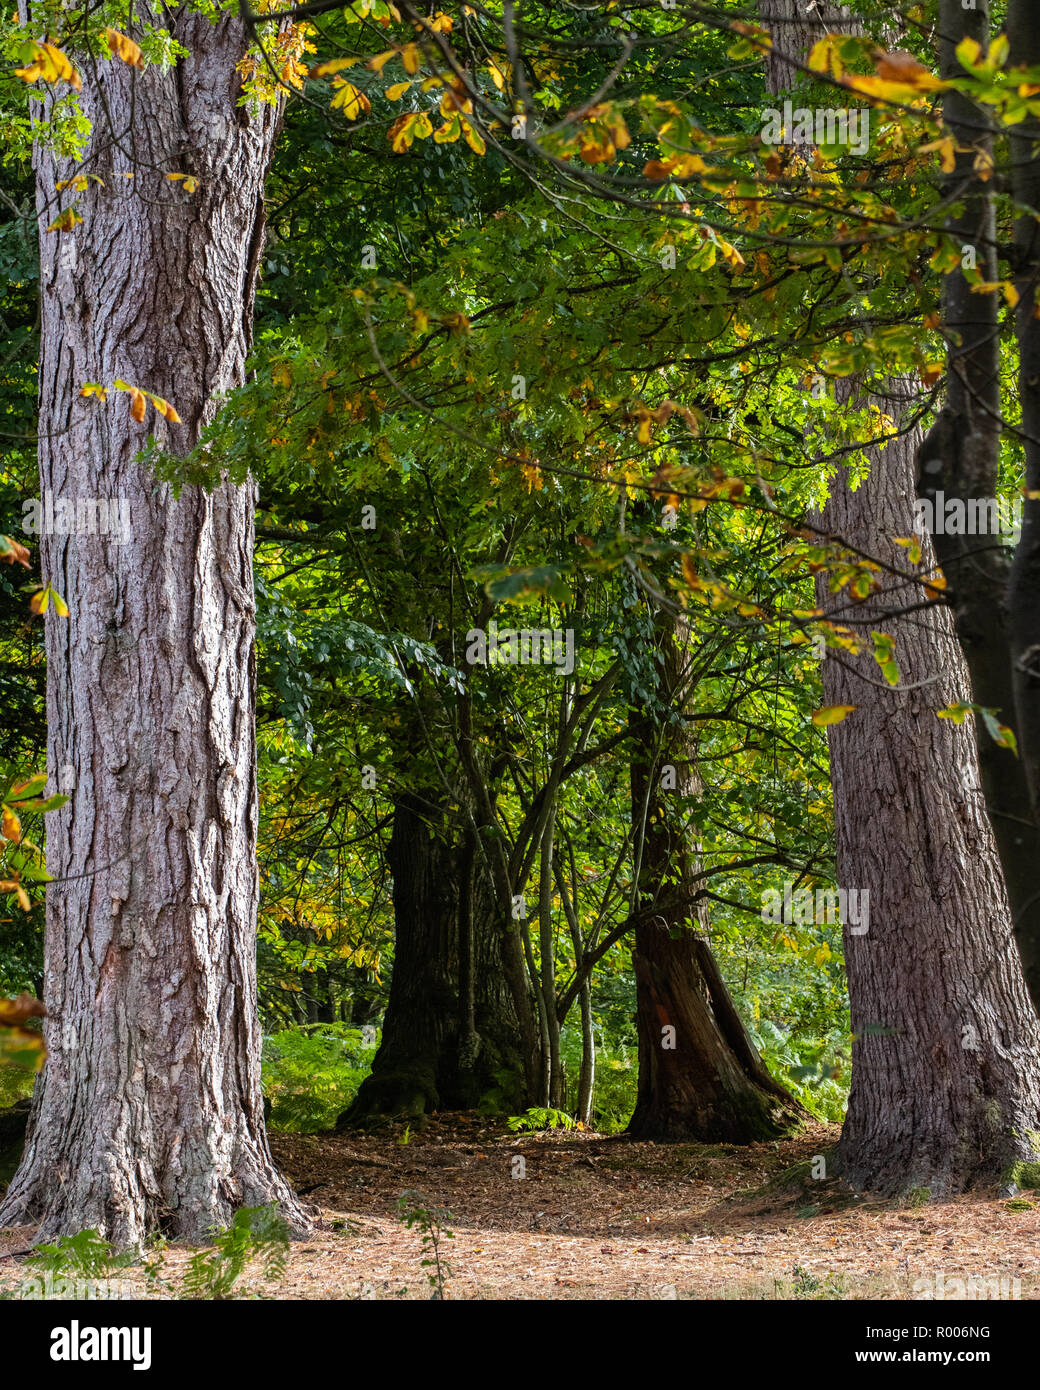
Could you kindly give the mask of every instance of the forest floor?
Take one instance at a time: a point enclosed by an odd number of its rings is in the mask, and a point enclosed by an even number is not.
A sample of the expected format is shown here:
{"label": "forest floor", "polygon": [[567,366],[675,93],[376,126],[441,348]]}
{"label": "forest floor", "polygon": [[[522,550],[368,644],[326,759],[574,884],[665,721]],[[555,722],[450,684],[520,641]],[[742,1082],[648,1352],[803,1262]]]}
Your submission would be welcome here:
{"label": "forest floor", "polygon": [[[276,1159],[316,1218],[312,1237],[294,1243],[285,1280],[269,1286],[247,1273],[236,1292],[285,1299],[429,1298],[421,1229],[406,1226],[397,1209],[402,1192],[411,1192],[410,1205],[447,1208],[442,1256],[451,1267],[446,1296],[453,1299],[617,1299],[726,1298],[835,1299],[916,1298],[915,1279],[974,1277],[1019,1279],[1021,1298],[1040,1298],[1040,1201],[975,1194],[918,1206],[859,1197],[838,1181],[811,1177],[812,1158],[833,1149],[839,1129],[819,1124],[791,1140],[748,1147],[637,1143],[621,1137],[562,1131],[516,1136],[485,1116],[455,1114],[373,1135],[272,1135]],[[174,1277],[191,1252],[173,1245],[166,1252],[167,1274]],[[0,1284],[17,1283],[19,1260],[0,1261]]]}

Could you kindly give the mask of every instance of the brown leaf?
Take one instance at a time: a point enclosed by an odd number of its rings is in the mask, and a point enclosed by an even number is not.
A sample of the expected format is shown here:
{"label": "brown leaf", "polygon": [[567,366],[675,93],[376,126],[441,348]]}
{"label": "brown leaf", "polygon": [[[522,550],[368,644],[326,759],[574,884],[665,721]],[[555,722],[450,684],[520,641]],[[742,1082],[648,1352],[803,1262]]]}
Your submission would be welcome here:
{"label": "brown leaf", "polygon": [[0,562],[21,564],[26,568],[30,568],[28,549],[13,538],[8,536],[0,536]]}
{"label": "brown leaf", "polygon": [[10,1027],[19,1025],[34,1017],[47,1017],[47,1011],[43,1003],[28,993],[23,992],[16,998],[0,998],[0,1026]]}

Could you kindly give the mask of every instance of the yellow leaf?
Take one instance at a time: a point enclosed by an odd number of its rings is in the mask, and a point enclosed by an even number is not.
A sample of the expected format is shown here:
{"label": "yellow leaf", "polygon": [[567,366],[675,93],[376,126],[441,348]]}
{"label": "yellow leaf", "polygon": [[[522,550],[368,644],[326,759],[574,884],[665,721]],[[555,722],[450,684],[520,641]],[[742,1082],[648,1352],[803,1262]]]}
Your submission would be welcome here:
{"label": "yellow leaf", "polygon": [[915,537],[893,537],[894,543],[908,550],[911,563],[916,564],[920,563],[922,552],[921,544],[919,539]]}
{"label": "yellow leaf", "polygon": [[947,136],[941,139],[920,146],[920,153],[936,151],[940,154],[942,171],[946,173],[954,172],[956,165],[956,143],[953,136]]}
{"label": "yellow leaf", "polygon": [[385,91],[386,98],[392,101],[398,100],[412,86],[411,81],[405,81],[393,85]]}
{"label": "yellow leaf", "polygon": [[992,176],[994,169],[994,160],[991,152],[981,148],[976,154],[973,164],[974,169],[982,181],[988,181]]}
{"label": "yellow leaf", "polygon": [[460,90],[453,87],[445,91],[440,104],[441,114],[446,118],[456,111],[472,113],[473,104],[464,89]]}
{"label": "yellow leaf", "polygon": [[956,46],[955,53],[958,60],[963,66],[970,69],[976,65],[982,53],[981,45],[973,38],[964,38]]}
{"label": "yellow leaf", "polygon": [[33,43],[33,60],[27,67],[15,70],[16,75],[29,83],[41,79],[49,83],[53,83],[59,80],[67,81],[75,90],[80,91],[82,86],[79,75],[63,52],[51,43]]}
{"label": "yellow leaf", "polygon": [[[321,63],[310,69],[309,76],[314,77],[330,76],[361,61],[359,57],[350,57],[331,60]],[[384,57],[394,56],[391,52]]]}
{"label": "yellow leaf", "polygon": [[130,65],[142,69],[144,65],[142,49],[129,37],[114,29],[107,27],[104,32],[108,42],[111,55]]}
{"label": "yellow leaf", "polygon": [[[840,58],[836,53],[834,36],[828,35],[815,43],[810,51],[808,58],[809,69],[814,72],[829,73],[837,77],[841,76],[843,68]],[[834,66],[832,71],[832,62]]]}
{"label": "yellow leaf", "polygon": [[415,44],[412,43],[405,45],[401,52],[401,58],[405,71],[410,75],[415,75],[419,70],[421,59],[420,52]]}
{"label": "yellow leaf", "polygon": [[171,403],[160,397],[152,396],[152,402],[158,412],[171,423],[181,423],[181,418]]}
{"label": "yellow leaf", "polygon": [[461,117],[456,113],[450,120],[446,121],[434,133],[434,142],[439,143],[451,143],[457,141],[461,134]]}
{"label": "yellow leaf", "polygon": [[486,145],[483,139],[470,122],[463,117],[460,117],[465,141],[473,151],[479,155],[483,155],[486,151]]}
{"label": "yellow leaf", "polygon": [[389,129],[388,134],[394,153],[402,153],[411,146],[415,138],[425,138],[432,133],[433,127],[426,113],[408,113],[395,120]]}
{"label": "yellow leaf", "polygon": [[833,705],[829,706],[821,706],[811,714],[812,723],[817,727],[824,727],[840,723],[847,715],[858,707],[854,705]]}
{"label": "yellow leaf", "polygon": [[73,207],[68,207],[46,228],[47,232],[61,232],[70,231],[78,224],[82,223],[83,219]]}
{"label": "yellow leaf", "polygon": [[876,76],[846,75],[841,80],[842,84],[854,91],[879,101],[906,104],[916,101],[924,90],[933,90],[945,88],[946,84],[929,74],[927,78],[910,81],[895,81]]}
{"label": "yellow leaf", "polygon": [[334,85],[337,89],[336,93],[331,102],[332,107],[343,111],[344,115],[351,120],[357,120],[364,113],[370,111],[371,105],[369,98],[349,81],[342,78],[335,78]]}
{"label": "yellow leaf", "polygon": [[133,419],[138,422],[143,422],[146,414],[146,400],[142,391],[134,387],[130,387],[129,391],[131,402],[131,408],[130,412]]}
{"label": "yellow leaf", "polygon": [[746,262],[740,253],[736,248],[721,237],[716,237],[717,243],[723,254],[724,258],[735,270],[745,266]]}
{"label": "yellow leaf", "polygon": [[878,77],[884,80],[903,84],[923,90],[931,90],[945,85],[937,78],[911,54],[901,51],[894,51],[880,54],[876,61],[876,72]]}
{"label": "yellow leaf", "polygon": [[17,842],[21,840],[22,835],[20,822],[18,817],[5,803],[2,807],[2,815],[0,815],[0,832],[9,841]]}

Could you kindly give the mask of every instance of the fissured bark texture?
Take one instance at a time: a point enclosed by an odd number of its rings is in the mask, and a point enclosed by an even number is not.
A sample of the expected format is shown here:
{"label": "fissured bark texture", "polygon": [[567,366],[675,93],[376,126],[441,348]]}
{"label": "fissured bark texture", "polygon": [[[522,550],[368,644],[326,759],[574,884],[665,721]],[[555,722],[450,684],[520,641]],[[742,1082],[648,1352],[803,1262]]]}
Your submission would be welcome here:
{"label": "fissured bark texture", "polygon": [[[0,1209],[0,1223],[40,1222],[40,1238],[92,1227],[120,1245],[137,1243],[153,1227],[191,1240],[228,1223],[236,1206],[278,1202],[296,1231],[306,1224],[294,1197],[273,1167],[264,1130],[255,972],[257,800],[254,719],[253,487],[224,485],[209,494],[189,486],[177,498],[134,458],[151,432],[177,454],[189,451],[214,409],[214,396],[242,381],[263,228],[263,185],[278,116],[272,108],[253,116],[237,104],[247,35],[236,17],[214,24],[181,8],[171,19],[175,35],[191,53],[171,71],[135,70],[120,62],[83,59],[83,105],[94,126],[82,165],[37,152],[42,318],[40,478],[44,497],[119,502],[130,522],[124,533],[43,536],[42,574],[69,603],[68,619],[47,613],[49,767],[72,800],[49,817],[45,990],[49,1058],[39,1083],[24,1160]],[[172,401],[183,423],[166,425],[149,404],[145,422],[132,420],[128,395],[111,391],[107,403],[79,396],[86,381],[111,387],[117,378]],[[76,202],[84,221],[71,232],[43,232],[74,195],[55,184],[82,171],[91,182]],[[164,177],[172,171],[197,178],[197,193]]]}

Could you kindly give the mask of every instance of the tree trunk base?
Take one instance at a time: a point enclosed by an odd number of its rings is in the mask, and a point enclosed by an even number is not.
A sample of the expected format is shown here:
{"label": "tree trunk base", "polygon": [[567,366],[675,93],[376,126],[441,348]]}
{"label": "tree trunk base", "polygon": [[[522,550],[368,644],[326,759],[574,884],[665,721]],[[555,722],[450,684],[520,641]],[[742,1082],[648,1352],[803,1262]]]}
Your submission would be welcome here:
{"label": "tree trunk base", "polygon": [[338,1117],[335,1128],[337,1133],[352,1128],[366,1128],[396,1119],[414,1119],[441,1107],[432,1069],[423,1066],[371,1074],[366,1078],[352,1104]]}
{"label": "tree trunk base", "polygon": [[700,1097],[685,1095],[656,1095],[644,1104],[637,1104],[625,1133],[633,1140],[669,1143],[692,1143],[745,1145],[788,1137],[802,1129],[809,1117],[804,1112],[749,1084],[739,1097],[730,1097],[724,1107],[708,1108]]}
{"label": "tree trunk base", "polygon": [[688,931],[674,939],[661,927],[643,925],[636,936],[643,949],[632,953],[637,982],[640,1071],[636,1106],[626,1131],[632,1139],[656,1141],[747,1144],[784,1137],[798,1131],[811,1117],[768,1073],[745,1031],[707,944]]}
{"label": "tree trunk base", "polygon": [[36,1224],[35,1241],[48,1241],[92,1228],[119,1250],[138,1248],[154,1232],[196,1244],[206,1243],[215,1232],[229,1227],[238,1208],[277,1204],[294,1239],[308,1235],[311,1223],[289,1185],[277,1173],[264,1135],[243,1135],[231,1145],[223,1128],[215,1123],[207,1134],[170,1151],[164,1166],[149,1160],[142,1147],[116,1128],[89,1133],[79,1150],[48,1141],[48,1129],[30,1131],[23,1161],[0,1205],[0,1228]]}
{"label": "tree trunk base", "polygon": [[[1040,1137],[1021,1116],[1035,1109],[1035,1098],[1005,1093],[1005,1104],[978,1089],[969,1105],[940,1105],[933,1116],[922,1115],[910,1096],[902,1107],[886,1110],[887,1125],[866,1127],[855,1095],[851,1098],[849,1111],[836,1154],[837,1170],[855,1189],[886,1197],[927,1194],[930,1199],[941,1200],[967,1190],[1015,1181],[1016,1172],[1026,1165],[1035,1165],[1040,1153]],[[957,1096],[957,1079],[951,1077],[945,1096]]]}

